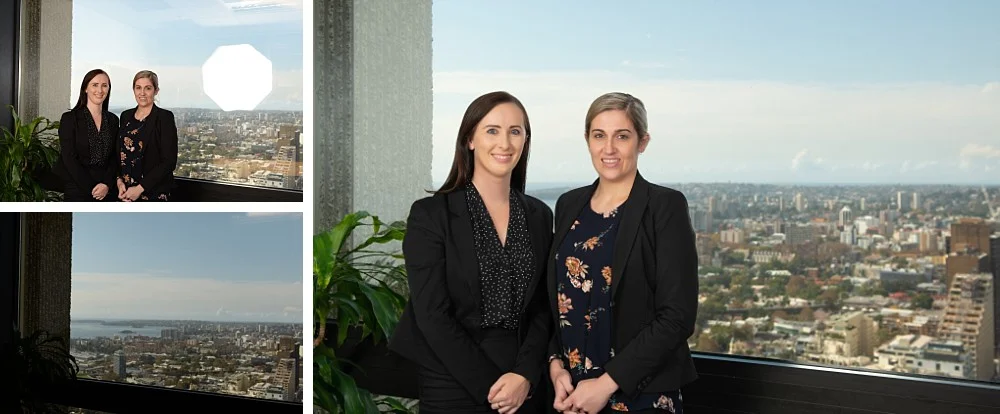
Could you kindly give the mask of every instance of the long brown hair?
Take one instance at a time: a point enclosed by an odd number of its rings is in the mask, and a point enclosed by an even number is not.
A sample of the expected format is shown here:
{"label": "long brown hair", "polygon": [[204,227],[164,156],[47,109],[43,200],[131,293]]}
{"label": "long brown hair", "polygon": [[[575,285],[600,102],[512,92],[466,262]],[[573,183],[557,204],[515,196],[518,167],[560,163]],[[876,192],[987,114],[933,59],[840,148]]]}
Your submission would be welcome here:
{"label": "long brown hair", "polygon": [[437,191],[428,191],[432,193],[449,193],[461,188],[471,180],[474,170],[474,159],[473,150],[469,150],[469,143],[472,139],[477,126],[488,113],[500,104],[511,103],[515,105],[523,112],[525,140],[520,159],[512,171],[511,184],[512,188],[522,193],[525,191],[526,175],[526,169],[530,147],[531,129],[527,113],[522,103],[515,97],[509,93],[502,91],[496,91],[478,97],[470,104],[465,113],[458,132],[453,163],[447,179]]}
{"label": "long brown hair", "polygon": [[73,108],[74,109],[86,108],[87,102],[87,97],[86,90],[89,83],[98,75],[103,74],[108,77],[109,81],[108,82],[109,87],[108,92],[102,104],[102,111],[108,111],[111,93],[111,85],[110,76],[103,69],[93,69],[85,75],[81,84],[79,97],[77,103]]}

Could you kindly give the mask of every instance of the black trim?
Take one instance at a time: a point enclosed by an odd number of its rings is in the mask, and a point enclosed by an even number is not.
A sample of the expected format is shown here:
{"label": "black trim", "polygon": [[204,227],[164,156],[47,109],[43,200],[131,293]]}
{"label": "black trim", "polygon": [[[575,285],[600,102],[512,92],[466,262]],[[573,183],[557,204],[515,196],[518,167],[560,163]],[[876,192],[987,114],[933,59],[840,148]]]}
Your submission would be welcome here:
{"label": "black trim", "polygon": [[20,258],[20,213],[0,213],[0,299],[0,303],[5,303],[0,308],[0,320],[4,324],[0,331],[0,348],[11,341],[10,328],[18,321]]}
{"label": "black trim", "polygon": [[[877,413],[945,412],[949,414],[1000,412],[1000,384],[926,376],[792,363],[769,359],[694,352],[693,356],[700,378],[682,389],[686,412],[693,413]],[[387,350],[384,343],[375,346],[369,339],[359,344],[352,333],[343,346],[336,349],[338,355],[358,363],[360,370],[347,370],[356,380],[359,386],[377,394],[416,398],[417,390],[415,366]],[[326,338],[327,346],[333,346],[332,339]],[[328,330],[336,325],[328,325]]]}
{"label": "black trim", "polygon": [[[181,177],[175,177],[176,188],[171,192],[171,202],[303,202],[303,192],[299,190],[294,190],[260,187]],[[49,172],[42,174],[41,179],[43,187],[51,191],[63,191],[63,182],[56,174]]]}
{"label": "black trim", "polygon": [[11,129],[14,121],[6,105],[16,105],[17,99],[19,48],[20,10],[20,0],[0,0],[0,51],[4,51],[0,55],[0,126]]}
{"label": "black trim", "polygon": [[303,202],[303,192],[294,190],[258,187],[238,184],[224,183],[214,181],[176,177],[175,182],[177,187],[172,193],[172,201],[207,202]]}
{"label": "black trim", "polygon": [[188,391],[83,379],[79,379],[63,392],[55,391],[50,394],[51,402],[72,407],[112,413],[171,413],[194,412],[241,412],[294,413],[298,414],[303,412],[303,404],[281,401],[257,399],[246,397]]}
{"label": "black trim", "polygon": [[700,378],[682,390],[685,406],[695,412],[711,411],[785,413],[816,412],[856,413],[889,412],[946,412],[950,414],[994,412],[990,409],[1000,409],[1000,384],[946,379],[948,378],[798,364],[755,358],[712,354],[696,353],[695,360]]}

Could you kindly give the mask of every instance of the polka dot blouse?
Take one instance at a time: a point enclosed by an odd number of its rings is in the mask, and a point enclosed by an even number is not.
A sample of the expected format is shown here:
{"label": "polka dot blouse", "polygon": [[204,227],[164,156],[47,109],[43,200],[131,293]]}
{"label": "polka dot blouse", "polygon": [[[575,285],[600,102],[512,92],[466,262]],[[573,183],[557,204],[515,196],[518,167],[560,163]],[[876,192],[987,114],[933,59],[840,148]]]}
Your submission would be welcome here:
{"label": "polka dot blouse", "polygon": [[88,121],[88,133],[90,153],[88,154],[89,166],[105,167],[109,158],[114,137],[112,136],[110,127],[108,124],[112,119],[111,113],[107,111],[102,111],[102,126],[98,128],[92,116],[88,113],[86,117]]}
{"label": "polka dot blouse", "polygon": [[513,189],[510,194],[510,214],[507,235],[505,244],[501,244],[498,233],[481,196],[473,185],[469,183],[466,190],[466,199],[473,227],[474,241],[480,273],[482,328],[501,328],[517,330],[526,293],[533,269],[533,257],[524,208]]}

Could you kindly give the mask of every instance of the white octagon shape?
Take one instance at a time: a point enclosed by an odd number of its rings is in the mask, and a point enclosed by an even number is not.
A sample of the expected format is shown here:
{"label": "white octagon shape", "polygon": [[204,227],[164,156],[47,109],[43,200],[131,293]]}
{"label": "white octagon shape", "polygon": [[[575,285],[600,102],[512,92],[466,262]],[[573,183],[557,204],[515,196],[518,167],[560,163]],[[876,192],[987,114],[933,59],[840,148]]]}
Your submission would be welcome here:
{"label": "white octagon shape", "polygon": [[253,110],[271,93],[273,84],[272,62],[250,45],[246,44],[218,47],[202,66],[203,84],[204,91],[223,111],[246,110]]}

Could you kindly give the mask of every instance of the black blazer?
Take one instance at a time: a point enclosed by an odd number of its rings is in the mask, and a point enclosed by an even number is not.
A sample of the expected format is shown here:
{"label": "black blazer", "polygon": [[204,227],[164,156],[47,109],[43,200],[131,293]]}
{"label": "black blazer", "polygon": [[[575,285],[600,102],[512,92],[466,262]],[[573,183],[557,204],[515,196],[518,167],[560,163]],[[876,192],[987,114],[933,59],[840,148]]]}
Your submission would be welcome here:
{"label": "black blazer", "polygon": [[[487,402],[490,388],[503,373],[479,345],[481,338],[481,296],[479,268],[474,245],[472,224],[467,207],[464,189],[445,194],[439,194],[413,202],[407,223],[407,232],[402,244],[411,296],[389,344],[389,349],[406,358],[423,366],[449,373],[464,386],[473,399],[483,403]],[[552,213],[549,207],[534,197],[521,195],[536,263],[523,305],[524,313],[518,332],[520,347],[516,364],[512,371],[528,378],[533,390],[542,381],[549,380],[542,376],[551,329],[543,282],[545,269],[544,262],[552,237]]]}
{"label": "black blazer", "polygon": [[[659,392],[676,390],[696,379],[697,375],[687,342],[695,327],[698,302],[698,267],[694,231],[690,220],[687,201],[682,192],[649,183],[638,172],[629,196],[620,209],[621,221],[615,241],[612,267],[616,275],[612,281],[612,340],[616,355],[603,367],[626,395],[632,398],[643,392]],[[589,202],[597,186],[597,180],[591,185],[573,190],[562,195],[557,202],[555,235],[549,257],[547,280],[552,321],[557,324],[558,314],[556,292],[557,275],[554,257],[574,220]],[[555,329],[548,353],[562,355],[560,333]]]}
{"label": "black blazer", "polygon": [[[174,187],[174,181],[173,172],[176,167],[178,155],[178,138],[176,125],[173,113],[154,104],[152,109],[145,121],[147,126],[140,133],[143,143],[143,177],[135,179],[143,188],[146,195],[153,198],[162,193],[169,193]],[[132,108],[122,113],[122,120],[134,119],[136,108]],[[121,152],[123,143],[119,139],[117,152]],[[120,155],[117,161],[120,165]]]}
{"label": "black blazer", "polygon": [[109,116],[102,120],[102,127],[107,126],[110,130],[113,142],[108,148],[105,171],[98,180],[93,177],[85,165],[89,163],[90,153],[90,138],[88,132],[88,119],[91,115],[86,107],[81,107],[62,113],[58,130],[60,145],[60,161],[57,165],[56,172],[65,182],[72,182],[82,191],[88,193],[99,183],[103,183],[109,186],[109,193],[116,188],[116,178],[120,162],[114,142],[119,139],[119,119],[115,114],[108,112]]}

